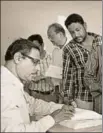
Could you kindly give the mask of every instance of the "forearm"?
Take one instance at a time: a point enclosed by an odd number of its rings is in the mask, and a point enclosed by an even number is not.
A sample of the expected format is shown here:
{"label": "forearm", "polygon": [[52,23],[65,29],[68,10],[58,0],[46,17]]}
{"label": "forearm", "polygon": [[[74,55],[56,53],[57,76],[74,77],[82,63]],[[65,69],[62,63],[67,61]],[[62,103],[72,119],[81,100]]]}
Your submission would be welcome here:
{"label": "forearm", "polygon": [[70,96],[71,92],[71,88],[73,80],[73,69],[71,68],[72,62],[69,54],[67,53],[66,55],[64,52],[63,61],[63,72],[62,79],[63,83],[61,84],[63,84],[62,89],[63,96],[66,97]]}
{"label": "forearm", "polygon": [[55,124],[55,123],[54,119],[50,116],[48,116],[50,115],[46,116],[38,121],[36,122],[37,121],[33,121],[29,124],[20,123],[10,122],[12,121],[8,122],[8,126],[7,124],[6,127],[4,130],[2,129],[3,132],[45,132],[51,127]]}
{"label": "forearm", "polygon": [[[73,87],[73,71],[69,69],[67,72],[67,73],[64,77],[63,82],[63,86],[62,91],[64,92],[62,92],[64,97],[68,97],[68,100],[72,100],[73,98],[73,91],[71,90],[75,89]],[[67,76],[68,74],[69,76]],[[70,75],[69,74],[70,72]]]}
{"label": "forearm", "polygon": [[[39,115],[47,115],[58,109],[59,109],[64,105],[60,104],[57,104],[53,102],[48,102],[41,100],[36,99],[35,105],[37,106],[34,106],[34,111],[35,109],[34,113],[34,114]],[[36,107],[37,108],[35,108],[35,107]]]}
{"label": "forearm", "polygon": [[53,102],[47,102],[40,99],[36,99],[33,97],[29,96],[29,94],[25,93],[25,98],[26,98],[29,105],[28,104],[29,109],[28,107],[29,111],[29,112],[31,116],[34,115],[38,115],[42,116],[40,115],[44,116],[42,115],[47,115],[51,113],[55,110],[59,109],[64,105],[60,104],[57,104]]}

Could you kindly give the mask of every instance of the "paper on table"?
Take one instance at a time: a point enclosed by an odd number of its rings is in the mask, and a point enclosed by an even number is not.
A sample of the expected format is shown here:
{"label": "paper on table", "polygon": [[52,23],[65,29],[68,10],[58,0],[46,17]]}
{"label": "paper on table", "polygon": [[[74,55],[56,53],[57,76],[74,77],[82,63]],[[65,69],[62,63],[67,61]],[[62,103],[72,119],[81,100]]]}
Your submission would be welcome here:
{"label": "paper on table", "polygon": [[73,117],[72,116],[72,120],[81,120],[92,119],[96,120],[97,119],[102,119],[102,115],[95,112],[91,110],[82,109],[78,108],[76,108],[75,111],[75,113]]}
{"label": "paper on table", "polygon": [[60,123],[60,125],[62,125],[69,128],[75,129],[79,129],[92,127],[100,125],[102,125],[102,120],[97,120],[97,118],[94,122],[94,120],[66,120]]}
{"label": "paper on table", "polygon": [[82,109],[76,108],[76,111],[74,115],[71,119],[72,120],[67,120],[60,122],[60,124],[69,128],[77,129],[90,127],[97,126],[102,124],[102,115],[99,114],[93,111],[89,110]]}
{"label": "paper on table", "polygon": [[57,66],[51,65],[50,65],[45,74],[46,77],[50,77],[60,79],[62,79],[62,68]]}

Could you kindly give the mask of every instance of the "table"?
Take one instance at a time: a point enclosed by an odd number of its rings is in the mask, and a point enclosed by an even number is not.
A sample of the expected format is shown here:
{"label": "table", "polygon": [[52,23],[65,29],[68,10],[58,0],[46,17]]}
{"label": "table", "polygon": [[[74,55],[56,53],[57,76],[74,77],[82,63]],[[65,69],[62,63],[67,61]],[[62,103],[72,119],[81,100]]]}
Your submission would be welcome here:
{"label": "table", "polygon": [[94,127],[87,128],[83,129],[76,129],[76,130],[68,128],[59,124],[57,124],[55,125],[47,131],[50,133],[55,132],[102,132],[102,125],[101,125]]}

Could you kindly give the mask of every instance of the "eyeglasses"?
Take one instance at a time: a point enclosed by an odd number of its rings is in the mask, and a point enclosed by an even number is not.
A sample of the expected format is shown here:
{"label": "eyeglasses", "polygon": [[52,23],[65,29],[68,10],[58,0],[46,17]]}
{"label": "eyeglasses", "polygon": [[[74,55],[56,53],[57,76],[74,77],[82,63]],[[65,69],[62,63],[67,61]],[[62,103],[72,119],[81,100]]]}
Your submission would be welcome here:
{"label": "eyeglasses", "polygon": [[23,53],[21,53],[22,55],[28,58],[32,61],[35,66],[40,63],[40,60],[39,59],[35,59]]}

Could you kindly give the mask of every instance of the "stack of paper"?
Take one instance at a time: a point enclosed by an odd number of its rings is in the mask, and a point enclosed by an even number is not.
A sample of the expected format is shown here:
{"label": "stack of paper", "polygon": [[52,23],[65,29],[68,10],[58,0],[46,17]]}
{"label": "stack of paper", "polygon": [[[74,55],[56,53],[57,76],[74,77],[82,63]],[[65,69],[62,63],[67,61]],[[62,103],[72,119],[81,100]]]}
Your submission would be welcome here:
{"label": "stack of paper", "polygon": [[81,120],[94,119],[94,120],[98,119],[102,119],[102,115],[95,112],[91,110],[82,109],[78,108],[76,108],[74,116],[73,115],[72,120]]}
{"label": "stack of paper", "polygon": [[92,127],[100,125],[102,125],[102,115],[99,114],[93,111],[82,109],[76,108],[76,111],[74,115],[71,120],[67,120],[60,122],[60,124],[69,128],[76,129],[85,128]]}
{"label": "stack of paper", "polygon": [[62,79],[62,68],[57,66],[51,65],[50,65],[45,74],[46,77],[50,77],[60,79]]}
{"label": "stack of paper", "polygon": [[74,129],[79,129],[92,127],[100,125],[102,125],[102,120],[67,120],[66,122],[66,120],[60,123],[60,124],[66,127]]}

